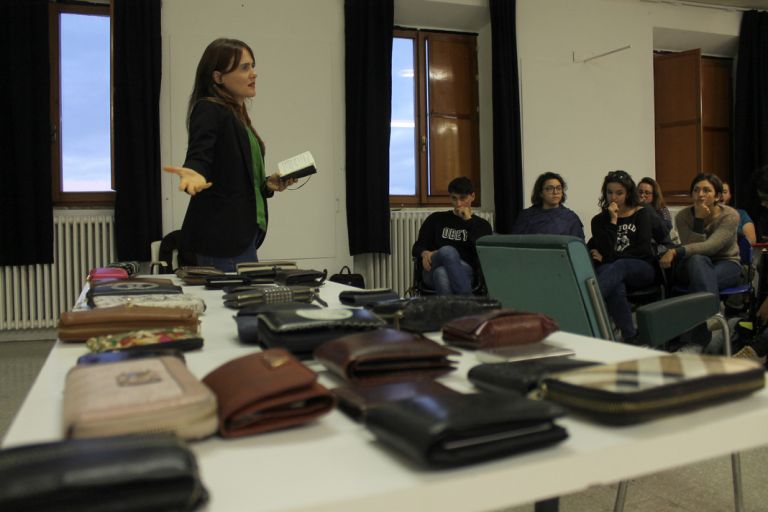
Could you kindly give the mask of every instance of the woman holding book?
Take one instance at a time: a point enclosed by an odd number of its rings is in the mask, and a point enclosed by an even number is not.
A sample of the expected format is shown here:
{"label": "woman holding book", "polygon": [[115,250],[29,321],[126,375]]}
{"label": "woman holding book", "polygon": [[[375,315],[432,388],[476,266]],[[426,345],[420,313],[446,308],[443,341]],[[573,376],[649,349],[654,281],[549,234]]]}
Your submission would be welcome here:
{"label": "woman holding book", "polygon": [[267,199],[273,196],[275,191],[281,191],[296,180],[281,180],[277,173],[266,178],[264,162],[265,145],[252,125],[245,104],[246,99],[254,97],[256,76],[253,51],[242,41],[231,39],[217,39],[208,45],[199,62],[188,107],[187,123],[189,135],[186,159],[182,167],[167,166],[163,169],[180,177],[179,189],[188,193],[191,197],[182,227],[181,246],[184,252],[195,254],[197,264],[214,266],[224,271],[234,271],[236,263],[257,260],[256,251],[265,238],[268,222]]}

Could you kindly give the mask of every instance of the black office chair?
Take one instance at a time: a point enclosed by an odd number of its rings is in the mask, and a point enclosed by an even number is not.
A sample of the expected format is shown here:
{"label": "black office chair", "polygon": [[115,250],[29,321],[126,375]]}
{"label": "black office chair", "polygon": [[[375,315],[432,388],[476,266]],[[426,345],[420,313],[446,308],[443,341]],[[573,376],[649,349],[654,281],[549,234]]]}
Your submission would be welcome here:
{"label": "black office chair", "polygon": [[[421,257],[413,257],[413,283],[407,295],[414,296],[434,295],[437,293],[435,289],[427,285],[423,279],[423,273],[424,271]],[[487,291],[484,279],[481,271],[476,271],[473,276],[472,291],[473,295],[478,296],[483,296],[487,295]]]}
{"label": "black office chair", "polygon": [[[671,339],[687,331],[711,318],[715,318],[721,325],[724,335],[725,356],[731,357],[732,351],[729,328],[726,319],[720,312],[717,302],[714,298],[714,294],[706,292],[698,292],[667,299],[639,307],[636,311],[636,316],[638,327],[638,343],[658,348],[663,346]],[[739,512],[744,510],[740,465],[740,453],[732,453],[731,457],[734,493],[735,510]],[[618,488],[613,512],[623,512],[626,498],[628,481],[620,481]]]}

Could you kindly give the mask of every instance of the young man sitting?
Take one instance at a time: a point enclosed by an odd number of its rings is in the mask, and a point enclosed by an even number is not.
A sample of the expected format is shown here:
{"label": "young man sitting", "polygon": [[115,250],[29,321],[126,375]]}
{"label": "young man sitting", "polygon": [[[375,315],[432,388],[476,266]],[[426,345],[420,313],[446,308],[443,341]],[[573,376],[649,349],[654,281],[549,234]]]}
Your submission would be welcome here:
{"label": "young man sitting", "polygon": [[475,243],[478,238],[492,233],[492,228],[487,221],[473,214],[471,206],[475,198],[474,189],[471,180],[465,177],[459,177],[451,181],[448,187],[453,210],[432,213],[424,222],[420,229],[418,239],[412,248],[413,257],[420,258],[423,266],[423,280],[426,285],[435,289],[438,294],[471,295],[474,275],[480,271]]}

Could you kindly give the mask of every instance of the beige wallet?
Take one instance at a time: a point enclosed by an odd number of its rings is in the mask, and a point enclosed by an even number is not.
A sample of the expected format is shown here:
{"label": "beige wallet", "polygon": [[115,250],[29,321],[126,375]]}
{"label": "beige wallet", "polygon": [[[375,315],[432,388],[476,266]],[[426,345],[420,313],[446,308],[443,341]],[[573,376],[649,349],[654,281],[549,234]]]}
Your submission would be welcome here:
{"label": "beige wallet", "polygon": [[216,398],[212,391],[191,373],[180,359],[170,356],[160,356],[109,363],[77,366],[70,370],[66,378],[63,405],[63,424],[65,436],[72,438],[79,438],[170,431],[185,439],[199,439],[209,436],[217,430],[218,423]]}

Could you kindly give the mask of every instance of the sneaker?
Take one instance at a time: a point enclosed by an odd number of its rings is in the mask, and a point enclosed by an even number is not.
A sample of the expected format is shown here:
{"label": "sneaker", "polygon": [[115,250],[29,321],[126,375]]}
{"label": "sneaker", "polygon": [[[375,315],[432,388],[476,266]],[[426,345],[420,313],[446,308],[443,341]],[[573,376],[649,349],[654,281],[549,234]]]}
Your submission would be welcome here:
{"label": "sneaker", "polygon": [[746,345],[732,356],[735,358],[742,358],[752,360],[760,363],[765,365],[768,360],[768,357],[762,356],[764,357],[759,356],[753,348],[752,346]]}
{"label": "sneaker", "polygon": [[685,344],[680,347],[676,352],[682,353],[697,354],[701,354],[703,350],[702,346],[698,344]]}

